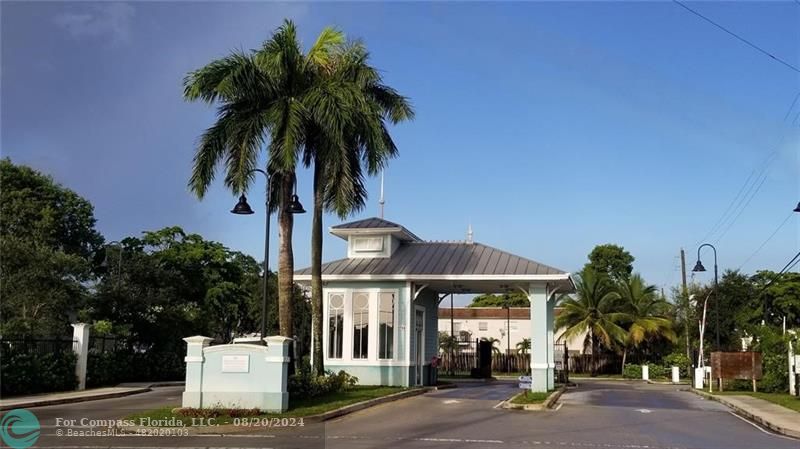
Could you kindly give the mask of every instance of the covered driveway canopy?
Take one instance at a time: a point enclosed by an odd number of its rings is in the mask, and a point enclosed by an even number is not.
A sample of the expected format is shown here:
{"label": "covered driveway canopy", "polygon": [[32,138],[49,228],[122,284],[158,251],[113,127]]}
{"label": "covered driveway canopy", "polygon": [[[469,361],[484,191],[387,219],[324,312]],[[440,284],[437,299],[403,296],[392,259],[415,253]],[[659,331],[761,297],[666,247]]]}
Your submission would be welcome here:
{"label": "covered driveway canopy", "polygon": [[[461,242],[432,242],[416,240],[403,243],[389,258],[345,258],[322,264],[322,281],[409,281],[440,293],[466,294],[475,293],[497,293],[521,290],[527,293],[531,283],[548,284],[550,292],[567,293],[574,291],[574,284],[569,273],[558,269],[481,243]],[[296,272],[295,280],[301,283],[310,281],[310,267]]]}
{"label": "covered driveway canopy", "polygon": [[[448,294],[525,292],[531,303],[531,361],[532,389],[543,392],[553,387],[553,346],[554,308],[556,295],[575,291],[574,283],[568,272],[474,241],[470,232],[466,241],[424,241],[401,225],[379,218],[370,218],[332,227],[331,233],[347,241],[347,257],[322,264],[324,327],[323,345],[327,351],[325,366],[339,366],[363,378],[379,384],[399,377],[402,385],[422,385],[430,356],[436,352],[438,301]],[[390,342],[370,329],[391,329],[399,345],[397,353],[393,352],[388,362],[379,354],[369,353],[370,341],[380,344]],[[310,267],[295,272],[294,281],[307,285],[312,280]],[[380,297],[397,298],[396,303],[384,302],[385,309],[378,313]],[[409,377],[401,370],[405,366],[412,370]],[[341,328],[347,329],[343,336],[337,330]]]}

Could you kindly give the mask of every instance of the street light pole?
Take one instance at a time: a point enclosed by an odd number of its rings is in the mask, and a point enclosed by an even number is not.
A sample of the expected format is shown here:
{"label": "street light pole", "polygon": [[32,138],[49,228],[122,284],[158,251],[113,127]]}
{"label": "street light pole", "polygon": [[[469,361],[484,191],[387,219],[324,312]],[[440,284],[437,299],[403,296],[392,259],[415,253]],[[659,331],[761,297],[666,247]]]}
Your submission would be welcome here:
{"label": "street light pole", "polygon": [[[121,273],[122,255],[124,249],[121,242],[116,240],[107,243],[106,245],[108,246],[112,245],[117,246],[118,250],[118,268],[117,273],[116,288],[118,292],[121,281]],[[107,261],[107,254],[106,259]]]}
{"label": "street light pole", "polygon": [[507,341],[506,358],[506,362],[507,372],[510,372],[510,298],[506,293],[505,298],[505,302],[503,308],[507,309],[507,320],[506,333]]}
{"label": "street light pole", "polygon": [[[260,336],[262,340],[267,336],[267,312],[268,290],[269,258],[270,213],[270,205],[272,177],[269,173],[261,169],[254,169],[250,173],[259,172],[266,178],[265,220],[265,234],[264,251],[263,274],[262,296],[260,330]],[[250,215],[254,213],[252,209],[247,202],[246,196],[242,193],[238,202],[230,212],[240,215]],[[296,194],[292,198],[291,204],[288,205],[286,212],[294,214],[305,213],[305,211],[300,203]]]}
{"label": "street light pole", "polygon": [[700,252],[703,247],[709,247],[713,250],[714,256],[714,286],[715,308],[715,324],[716,328],[715,332],[716,336],[716,351],[720,351],[720,316],[719,307],[718,284],[718,273],[717,250],[711,243],[704,243],[698,247],[697,254],[697,262],[692,271],[695,272],[702,272],[706,271],[700,260]]}

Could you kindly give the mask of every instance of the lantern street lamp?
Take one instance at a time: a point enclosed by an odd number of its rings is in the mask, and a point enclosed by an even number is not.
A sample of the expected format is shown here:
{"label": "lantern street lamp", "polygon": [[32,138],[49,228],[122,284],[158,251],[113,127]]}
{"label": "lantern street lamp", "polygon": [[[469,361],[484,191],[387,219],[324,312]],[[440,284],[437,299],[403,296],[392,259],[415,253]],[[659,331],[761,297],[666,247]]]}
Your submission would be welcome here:
{"label": "lantern street lamp", "polygon": [[692,271],[695,272],[705,272],[706,270],[700,259],[700,250],[704,247],[710,247],[714,253],[714,286],[715,308],[715,319],[716,347],[716,351],[720,351],[720,331],[719,327],[720,323],[719,302],[718,291],[718,275],[717,252],[716,248],[712,245],[708,243],[704,243],[698,247],[697,254],[697,261],[695,266]]}
{"label": "lantern street lamp", "polygon": [[[263,273],[262,300],[260,326],[260,336],[262,343],[267,334],[266,324],[267,320],[268,280],[269,266],[269,245],[270,223],[270,203],[272,176],[265,171],[260,169],[255,169],[250,172],[258,172],[265,176],[266,180],[266,191],[265,212],[266,218],[265,233]],[[252,215],[254,212],[248,203],[246,196],[242,194],[237,203],[231,211],[231,213],[239,215]],[[301,214],[306,212],[295,193],[292,197],[290,204],[286,208],[284,212],[294,214]]]}

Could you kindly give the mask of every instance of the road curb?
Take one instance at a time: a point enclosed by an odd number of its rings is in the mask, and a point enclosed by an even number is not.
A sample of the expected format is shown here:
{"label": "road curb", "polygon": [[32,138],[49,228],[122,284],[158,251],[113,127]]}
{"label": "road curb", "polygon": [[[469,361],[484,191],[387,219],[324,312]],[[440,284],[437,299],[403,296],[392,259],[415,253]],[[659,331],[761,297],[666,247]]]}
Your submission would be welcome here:
{"label": "road curb", "polygon": [[693,388],[686,389],[706,399],[717,401],[734,411],[735,413],[777,433],[794,438],[800,439],[800,432],[790,429],[785,428],[775,424],[768,420],[736,405],[725,399],[724,396],[716,396],[712,394],[697,390]]}
{"label": "road curb", "polygon": [[[423,387],[404,391],[381,397],[364,401],[346,406],[320,414],[300,417],[286,417],[290,419],[302,420],[307,423],[319,423],[382,404],[421,395],[431,391],[435,391],[435,387]],[[256,429],[263,431],[264,427],[235,426],[231,424],[223,424],[212,428],[206,427],[157,427],[135,426],[125,426],[119,428],[125,433],[132,433],[163,430],[185,429],[189,435],[224,435],[234,433],[245,433],[249,430]],[[242,417],[245,420],[249,418]]]}
{"label": "road curb", "polygon": [[544,405],[547,409],[553,408],[558,401],[561,395],[566,391],[567,387],[568,386],[564,385],[554,392],[545,400]]}
{"label": "road curb", "polygon": [[21,408],[28,408],[76,403],[123,397],[146,392],[151,391],[151,387],[143,387],[127,390],[129,391],[111,392],[107,393],[56,399],[42,399],[8,405],[0,405],[0,411],[4,411]]}
{"label": "road curb", "polygon": [[550,394],[545,400],[537,404],[513,404],[511,401],[521,393],[515,394],[501,403],[500,407],[513,410],[535,411],[539,411],[553,408],[562,394],[567,390],[567,386],[563,386]]}

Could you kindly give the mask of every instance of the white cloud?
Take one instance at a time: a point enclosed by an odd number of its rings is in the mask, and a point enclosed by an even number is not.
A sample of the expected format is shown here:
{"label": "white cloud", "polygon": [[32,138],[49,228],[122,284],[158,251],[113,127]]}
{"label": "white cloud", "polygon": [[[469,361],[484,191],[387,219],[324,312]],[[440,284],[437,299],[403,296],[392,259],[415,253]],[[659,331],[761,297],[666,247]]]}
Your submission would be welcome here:
{"label": "white cloud", "polygon": [[87,5],[82,10],[66,12],[57,15],[54,19],[55,23],[64,29],[74,38],[99,38],[110,39],[110,43],[128,43],[131,36],[131,22],[135,14],[135,8],[127,3],[115,2]]}

